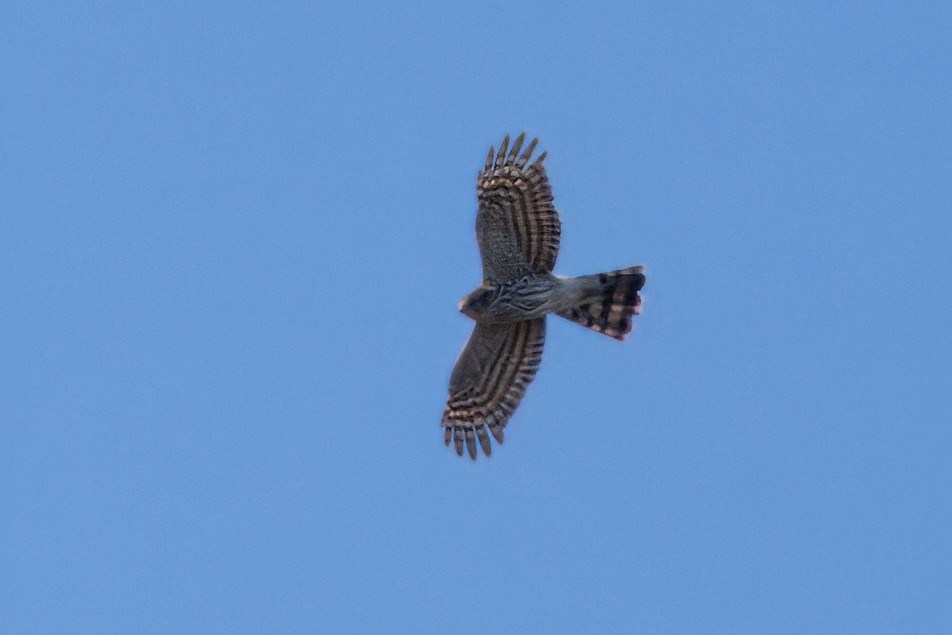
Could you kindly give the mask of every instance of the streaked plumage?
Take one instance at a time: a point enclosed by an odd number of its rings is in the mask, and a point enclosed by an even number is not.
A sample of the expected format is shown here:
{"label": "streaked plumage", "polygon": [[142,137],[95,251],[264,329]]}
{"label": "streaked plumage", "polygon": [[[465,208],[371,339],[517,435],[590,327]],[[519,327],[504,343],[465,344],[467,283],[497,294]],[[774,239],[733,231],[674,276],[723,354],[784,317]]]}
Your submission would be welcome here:
{"label": "streaked plumage", "polygon": [[491,453],[489,434],[502,444],[503,430],[535,374],[541,358],[545,334],[545,316],[550,312],[620,340],[631,331],[631,316],[640,312],[640,290],[646,280],[641,266],[574,278],[558,278],[551,273],[557,257],[560,239],[560,223],[544,168],[545,151],[529,164],[538,139],[533,139],[520,155],[524,134],[520,134],[510,150],[508,134],[496,153],[491,146],[484,168],[477,177],[478,206],[476,232],[483,268],[483,283],[460,302],[460,310],[477,323],[456,363],[450,380],[449,398],[442,417],[445,444],[453,443],[457,454],[462,455],[464,444],[471,458],[477,458],[477,442],[487,456]]}

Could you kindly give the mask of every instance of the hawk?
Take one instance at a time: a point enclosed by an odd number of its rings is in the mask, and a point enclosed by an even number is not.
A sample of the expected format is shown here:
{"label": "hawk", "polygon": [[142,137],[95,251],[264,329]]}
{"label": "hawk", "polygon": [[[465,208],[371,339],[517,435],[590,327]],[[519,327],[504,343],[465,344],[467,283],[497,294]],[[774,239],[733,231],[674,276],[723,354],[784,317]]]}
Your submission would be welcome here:
{"label": "hawk", "polygon": [[459,302],[460,311],[477,322],[455,365],[449,382],[449,396],[441,421],[446,446],[453,442],[457,455],[462,456],[464,443],[471,459],[477,456],[477,442],[487,456],[491,455],[490,434],[501,444],[505,425],[519,404],[540,363],[545,335],[546,316],[550,312],[621,341],[632,330],[631,316],[640,312],[640,291],[646,281],[643,265],[581,277],[557,277],[552,274],[560,243],[560,222],[543,164],[546,152],[529,162],[539,139],[533,139],[521,154],[524,132],[515,140],[510,151],[508,134],[503,140],[497,153],[491,146],[483,170],[477,175],[477,197],[476,236],[482,259],[483,282]]}

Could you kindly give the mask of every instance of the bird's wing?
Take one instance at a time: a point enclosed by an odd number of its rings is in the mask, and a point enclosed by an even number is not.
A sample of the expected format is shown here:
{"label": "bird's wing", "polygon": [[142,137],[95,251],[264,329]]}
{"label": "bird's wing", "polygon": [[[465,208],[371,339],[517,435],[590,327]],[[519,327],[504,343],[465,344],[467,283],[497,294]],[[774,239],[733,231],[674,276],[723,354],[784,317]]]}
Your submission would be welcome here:
{"label": "bird's wing", "polygon": [[546,153],[541,153],[532,164],[528,163],[539,139],[533,139],[523,153],[519,154],[524,138],[524,132],[516,140],[507,155],[509,136],[505,137],[497,153],[490,148],[483,171],[479,173],[477,180],[478,209],[476,223],[476,233],[482,259],[484,280],[498,282],[515,280],[529,273],[549,273],[554,266],[560,244],[560,219],[553,205],[553,197],[543,164]]}
{"label": "bird's wing", "polygon": [[477,323],[456,364],[450,380],[448,401],[442,416],[445,443],[454,442],[456,453],[462,457],[464,440],[470,457],[476,459],[476,439],[488,457],[491,451],[487,430],[499,443],[503,443],[503,428],[523,397],[526,388],[534,377],[541,359],[545,335],[545,317],[532,320],[507,324]]}

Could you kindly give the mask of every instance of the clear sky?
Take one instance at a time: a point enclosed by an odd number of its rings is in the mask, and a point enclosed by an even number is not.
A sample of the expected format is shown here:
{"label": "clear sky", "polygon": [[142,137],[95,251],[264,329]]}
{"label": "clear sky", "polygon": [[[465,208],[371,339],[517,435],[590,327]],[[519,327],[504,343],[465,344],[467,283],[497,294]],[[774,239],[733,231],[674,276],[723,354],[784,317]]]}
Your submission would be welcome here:
{"label": "clear sky", "polygon": [[[373,3],[49,3],[5,4],[0,45],[0,633],[627,632],[680,633],[952,633],[952,11],[947,3]],[[474,234],[475,178],[489,145],[521,130],[540,137],[564,230],[557,274],[585,274],[644,262],[648,272],[643,313],[625,344],[551,317],[542,367],[492,457],[472,463],[443,446],[439,423],[451,367],[472,326],[455,305],[480,279]]]}

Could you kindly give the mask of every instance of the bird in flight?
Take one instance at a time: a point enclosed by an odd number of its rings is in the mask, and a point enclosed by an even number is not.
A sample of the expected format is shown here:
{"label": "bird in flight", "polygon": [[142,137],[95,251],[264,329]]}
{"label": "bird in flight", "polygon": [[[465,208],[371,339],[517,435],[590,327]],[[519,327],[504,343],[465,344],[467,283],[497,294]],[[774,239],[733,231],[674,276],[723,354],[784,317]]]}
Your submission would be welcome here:
{"label": "bird in flight", "polygon": [[552,274],[560,243],[560,222],[543,164],[546,151],[529,163],[538,140],[534,138],[520,155],[525,133],[516,138],[510,150],[508,134],[497,151],[491,146],[483,170],[477,175],[477,198],[476,235],[482,262],[483,282],[459,302],[460,311],[477,322],[451,373],[448,401],[441,417],[445,444],[453,443],[457,454],[462,456],[464,444],[471,459],[477,457],[477,441],[486,456],[491,455],[490,433],[500,445],[503,441],[503,430],[536,373],[542,355],[547,314],[552,313],[622,341],[631,330],[631,316],[640,313],[641,298],[638,293],[645,283],[644,267],[640,265],[598,274],[576,277],[558,277]]}

